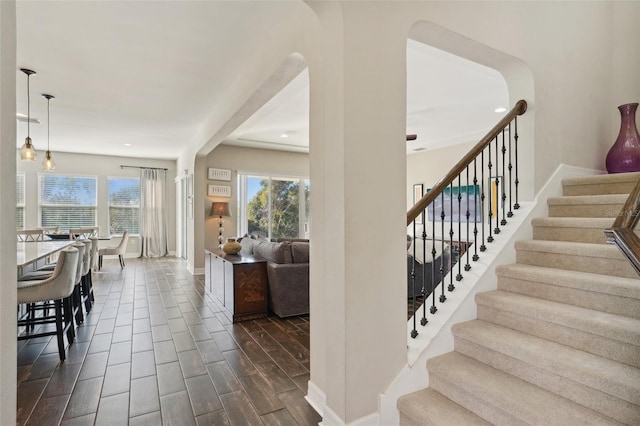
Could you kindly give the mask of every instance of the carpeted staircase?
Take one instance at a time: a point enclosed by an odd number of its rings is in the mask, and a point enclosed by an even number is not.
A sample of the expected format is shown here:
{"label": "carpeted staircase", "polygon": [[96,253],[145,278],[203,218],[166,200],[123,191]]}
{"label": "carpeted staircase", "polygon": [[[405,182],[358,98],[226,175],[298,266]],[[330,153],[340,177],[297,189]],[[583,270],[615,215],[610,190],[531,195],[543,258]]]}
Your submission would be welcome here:
{"label": "carpeted staircase", "polygon": [[603,229],[610,227],[640,176],[640,172],[565,179],[563,183],[563,197],[548,199],[549,217],[532,220],[534,240],[516,242],[516,264],[497,267],[497,290],[476,295],[478,319],[458,324],[452,328],[455,351],[428,360],[429,388],[401,397],[398,401],[401,425],[581,425],[640,424],[640,279],[615,246],[605,244]]}

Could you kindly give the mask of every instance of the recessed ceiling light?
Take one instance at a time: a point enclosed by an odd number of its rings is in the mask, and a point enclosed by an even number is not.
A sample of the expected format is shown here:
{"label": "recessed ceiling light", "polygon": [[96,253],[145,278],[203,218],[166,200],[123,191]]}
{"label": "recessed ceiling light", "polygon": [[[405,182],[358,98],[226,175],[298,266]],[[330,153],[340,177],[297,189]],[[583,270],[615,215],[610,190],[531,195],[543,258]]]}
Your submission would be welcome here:
{"label": "recessed ceiling light", "polygon": [[123,145],[129,147],[133,145],[130,143],[124,143]]}
{"label": "recessed ceiling light", "polygon": [[287,133],[283,133],[279,136],[282,138],[288,138],[289,135]]}
{"label": "recessed ceiling light", "polygon": [[27,115],[20,113],[16,113],[16,117],[17,121],[34,123],[35,124],[40,124],[40,121],[36,118],[32,117],[30,118],[29,119]]}
{"label": "recessed ceiling light", "polygon": [[506,108],[504,107],[499,107],[494,110],[495,113],[501,113],[506,112]]}

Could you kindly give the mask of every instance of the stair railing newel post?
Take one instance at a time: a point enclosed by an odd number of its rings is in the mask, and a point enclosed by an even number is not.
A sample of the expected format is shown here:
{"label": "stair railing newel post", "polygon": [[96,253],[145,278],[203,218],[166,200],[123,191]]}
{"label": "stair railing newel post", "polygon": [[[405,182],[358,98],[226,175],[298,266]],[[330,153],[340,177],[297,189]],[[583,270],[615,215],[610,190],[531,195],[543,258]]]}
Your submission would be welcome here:
{"label": "stair railing newel post", "polygon": [[[457,282],[464,280],[463,268],[466,273],[472,269],[471,262],[479,261],[479,253],[487,250],[485,243],[492,243],[519,206],[518,136],[517,115],[522,115],[527,109],[526,101],[521,100],[443,178],[408,211],[408,225],[413,222],[413,263],[409,272],[413,294],[410,302],[413,315],[411,337],[415,338],[419,333],[417,329],[417,313],[422,302],[422,317],[419,322],[423,327],[429,322],[427,318],[427,298],[431,294],[431,305],[429,310],[432,315],[438,311],[436,300],[437,287],[440,286],[438,301],[446,303],[445,285],[446,275],[449,275],[447,288],[450,292],[454,290],[454,266],[457,261],[458,267],[455,276]],[[420,265],[416,265],[418,239],[422,240],[422,280],[417,279]],[[431,242],[431,284],[427,284],[427,237]],[[431,237],[426,232],[428,214],[431,207]],[[419,218],[423,219],[420,239],[417,224]],[[464,216],[466,223],[466,236],[462,235]],[[463,187],[466,206],[463,212]],[[446,222],[448,222],[448,240],[445,232]],[[438,235],[436,229],[438,218],[440,222]],[[638,251],[640,259],[640,239],[638,239]],[[471,162],[473,162],[473,177],[471,178]],[[473,213],[473,229],[471,229],[471,217]],[[466,251],[466,265],[462,265]],[[454,211],[454,193],[457,200]],[[448,193],[448,205],[444,193]],[[640,272],[640,260],[637,268]],[[438,203],[439,212],[435,211]],[[485,171],[485,154],[487,159]],[[456,228],[454,220],[458,222]]]}

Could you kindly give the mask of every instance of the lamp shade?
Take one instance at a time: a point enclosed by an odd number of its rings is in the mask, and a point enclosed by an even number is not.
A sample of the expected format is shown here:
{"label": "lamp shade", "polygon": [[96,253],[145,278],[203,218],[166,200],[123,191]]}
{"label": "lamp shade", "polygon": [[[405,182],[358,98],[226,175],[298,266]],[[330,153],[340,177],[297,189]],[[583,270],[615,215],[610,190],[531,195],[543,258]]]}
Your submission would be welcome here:
{"label": "lamp shade", "polygon": [[210,216],[227,216],[227,217],[231,216],[230,214],[229,207],[229,203],[227,202],[213,202],[210,214]]}

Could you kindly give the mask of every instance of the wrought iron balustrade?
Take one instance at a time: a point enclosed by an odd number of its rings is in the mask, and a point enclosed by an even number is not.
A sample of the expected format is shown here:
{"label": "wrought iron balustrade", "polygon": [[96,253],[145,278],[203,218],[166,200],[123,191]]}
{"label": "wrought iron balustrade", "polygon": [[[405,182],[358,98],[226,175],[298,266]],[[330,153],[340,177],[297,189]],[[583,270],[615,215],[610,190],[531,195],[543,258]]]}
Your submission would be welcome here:
{"label": "wrought iron balustrade", "polygon": [[446,303],[445,284],[449,293],[455,290],[454,280],[461,281],[481,255],[494,240],[508,220],[520,206],[518,202],[518,116],[524,114],[527,108],[527,102],[521,99],[463,158],[407,212],[407,224],[412,230],[408,267],[409,287],[409,310],[413,317],[411,337],[418,336],[417,319],[421,305],[422,316],[420,322],[423,327],[428,323],[427,304],[432,315],[438,311],[437,303]]}

